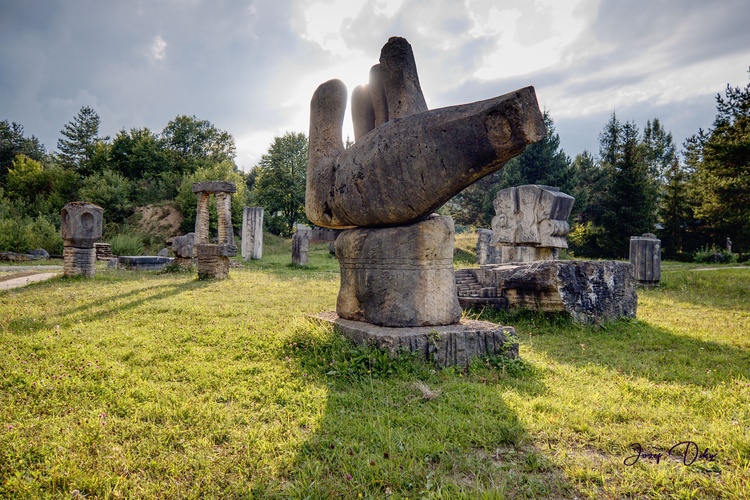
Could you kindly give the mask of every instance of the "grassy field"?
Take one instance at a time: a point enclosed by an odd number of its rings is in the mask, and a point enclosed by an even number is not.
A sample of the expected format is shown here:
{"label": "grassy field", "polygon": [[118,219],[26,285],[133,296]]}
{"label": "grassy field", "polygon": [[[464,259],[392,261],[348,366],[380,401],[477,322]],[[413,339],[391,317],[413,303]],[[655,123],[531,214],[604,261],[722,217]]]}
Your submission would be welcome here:
{"label": "grassy field", "polygon": [[474,311],[471,316],[517,327],[522,360],[480,359],[468,370],[438,370],[408,358],[393,361],[377,352],[352,347],[326,327],[309,322],[305,315],[335,308],[339,268],[324,245],[314,245],[309,268],[291,269],[289,242],[268,239],[263,260],[231,269],[229,280],[200,282],[193,273],[157,274],[99,269],[95,279],[58,279],[0,293],[0,498],[711,498],[750,498],[750,267],[704,271],[692,265],[664,263],[662,288],[639,291],[638,320],[612,323],[603,328],[577,326],[563,318],[527,313],[504,314]]}

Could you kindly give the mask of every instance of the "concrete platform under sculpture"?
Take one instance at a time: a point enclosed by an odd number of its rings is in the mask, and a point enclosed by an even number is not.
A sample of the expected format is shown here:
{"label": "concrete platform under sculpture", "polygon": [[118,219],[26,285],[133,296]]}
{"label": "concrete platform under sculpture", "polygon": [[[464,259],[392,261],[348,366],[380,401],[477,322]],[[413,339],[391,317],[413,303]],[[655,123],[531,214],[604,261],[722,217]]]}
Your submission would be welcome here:
{"label": "concrete platform under sculpture", "polygon": [[502,308],[524,308],[549,312],[566,312],[577,322],[587,324],[598,324],[623,317],[630,318],[636,317],[637,297],[632,263],[609,261],[538,261],[533,263],[486,265],[477,268],[456,270],[456,277],[459,302],[464,309],[481,305]]}
{"label": "concrete platform under sculpture", "polygon": [[387,352],[394,357],[402,351],[417,353],[421,359],[442,367],[453,366],[468,366],[473,358],[492,356],[518,357],[518,339],[514,328],[483,321],[463,320],[457,324],[440,326],[397,328],[379,326],[364,322],[342,319],[334,312],[324,312],[311,317],[323,322],[331,324],[343,335],[358,345],[370,345]]}

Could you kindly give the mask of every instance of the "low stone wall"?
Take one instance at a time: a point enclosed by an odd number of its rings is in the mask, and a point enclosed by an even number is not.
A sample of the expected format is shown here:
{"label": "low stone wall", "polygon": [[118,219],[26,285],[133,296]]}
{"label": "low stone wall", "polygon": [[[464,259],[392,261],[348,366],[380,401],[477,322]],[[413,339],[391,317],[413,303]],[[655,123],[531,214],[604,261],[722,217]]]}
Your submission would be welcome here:
{"label": "low stone wall", "polygon": [[[524,308],[552,312],[567,312],[575,321],[586,324],[597,324],[622,317],[631,318],[635,317],[637,306],[637,296],[632,264],[618,261],[538,261],[533,263],[489,265],[474,269],[463,269],[456,271],[457,279],[461,278],[463,283],[471,282],[468,277],[472,276],[476,283],[472,287],[459,286],[459,301],[464,309],[479,304],[494,304],[512,308]],[[490,291],[493,287],[496,291],[493,295]]]}

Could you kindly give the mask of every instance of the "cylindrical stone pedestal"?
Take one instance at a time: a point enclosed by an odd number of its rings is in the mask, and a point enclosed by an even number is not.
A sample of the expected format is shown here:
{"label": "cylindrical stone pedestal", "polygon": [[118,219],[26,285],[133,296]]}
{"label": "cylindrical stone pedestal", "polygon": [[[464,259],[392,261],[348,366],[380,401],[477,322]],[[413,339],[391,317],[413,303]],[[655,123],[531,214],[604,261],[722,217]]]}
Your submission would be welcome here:
{"label": "cylindrical stone pedestal", "polygon": [[652,234],[648,233],[638,237],[631,237],[630,242],[630,262],[634,267],[635,278],[637,284],[647,286],[658,286],[660,282],[661,250],[661,241]]}
{"label": "cylindrical stone pedestal", "polygon": [[451,217],[432,215],[423,221],[410,225],[386,228],[360,228],[343,231],[336,239],[335,248],[341,271],[341,282],[336,311],[341,318],[390,327],[432,326],[456,324],[461,318],[461,309],[458,302],[453,267],[454,228]]}
{"label": "cylindrical stone pedestal", "polygon": [[94,248],[81,248],[64,245],[63,254],[63,274],[67,277],[79,276],[91,277],[95,277],[96,251]]}
{"label": "cylindrical stone pedestal", "polygon": [[243,212],[242,240],[241,245],[241,254],[243,259],[261,259],[262,255],[263,233],[263,223],[264,207],[244,207]]}

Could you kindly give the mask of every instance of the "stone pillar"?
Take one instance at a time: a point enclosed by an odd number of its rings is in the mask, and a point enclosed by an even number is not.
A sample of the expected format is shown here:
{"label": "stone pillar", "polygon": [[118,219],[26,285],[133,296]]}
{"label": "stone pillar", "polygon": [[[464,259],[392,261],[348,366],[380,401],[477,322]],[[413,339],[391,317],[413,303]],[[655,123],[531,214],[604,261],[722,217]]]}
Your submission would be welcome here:
{"label": "stone pillar", "polygon": [[263,231],[263,221],[264,207],[244,207],[243,212],[242,240],[241,243],[241,254],[243,259],[261,259],[262,255]]}
{"label": "stone pillar", "polygon": [[[224,181],[197,182],[191,189],[198,196],[198,207],[196,218],[194,253],[197,263],[199,279],[223,279],[228,277],[229,257],[236,255],[236,249],[231,222],[231,193],[236,192],[236,187],[233,183]],[[218,244],[209,244],[209,218],[208,211],[210,194],[216,195],[218,218]]]}
{"label": "stone pillar", "polygon": [[336,311],[339,317],[350,320],[366,322],[381,326],[400,327],[450,325],[458,322],[461,317],[461,309],[458,303],[453,266],[454,228],[452,218],[444,216],[432,215],[423,221],[409,225],[386,228],[358,228],[342,232],[335,241],[336,255],[339,261],[341,273],[341,284]]}
{"label": "stone pillar", "polygon": [[197,207],[195,227],[195,243],[209,243],[209,204],[210,194],[207,192],[198,192],[197,195],[198,200]]}
{"label": "stone pillar", "polygon": [[299,230],[294,233],[292,240],[292,264],[298,266],[304,266],[308,264],[308,255],[310,234],[310,230]]}
{"label": "stone pillar", "polygon": [[650,233],[646,233],[639,237],[635,236],[630,238],[630,263],[633,264],[636,283],[640,285],[649,286],[658,286],[660,282],[661,250],[661,241],[656,236]]}
{"label": "stone pillar", "polygon": [[61,236],[64,242],[63,257],[64,262],[63,272],[66,277],[81,275],[92,278],[95,274],[96,254],[94,242],[102,236],[103,209],[96,205],[84,202],[73,202],[65,205],[61,211]]}

